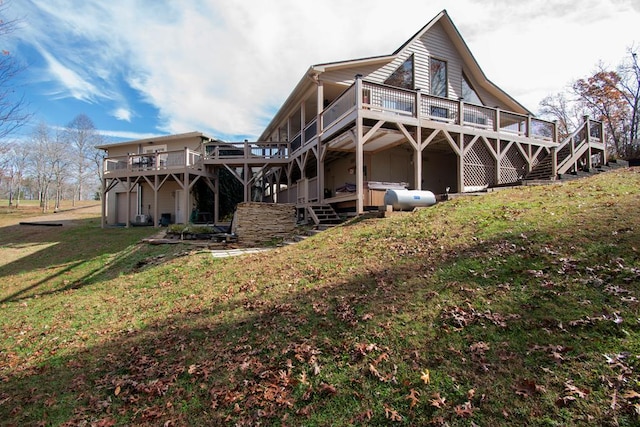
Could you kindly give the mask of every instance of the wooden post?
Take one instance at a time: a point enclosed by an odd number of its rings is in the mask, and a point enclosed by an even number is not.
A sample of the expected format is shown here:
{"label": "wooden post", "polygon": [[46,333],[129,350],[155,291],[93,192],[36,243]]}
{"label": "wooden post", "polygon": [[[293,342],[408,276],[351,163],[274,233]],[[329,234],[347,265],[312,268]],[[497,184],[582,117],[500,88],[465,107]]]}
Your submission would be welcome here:
{"label": "wooden post", "polygon": [[501,161],[504,155],[504,154],[501,149],[501,141],[498,137],[496,140],[496,154],[497,154],[495,158],[496,164],[495,171],[495,175],[494,179],[497,184],[502,184],[501,179]]}
{"label": "wooden post", "polygon": [[322,80],[318,80],[317,83],[317,134],[319,138],[322,133],[323,129],[323,118],[322,113],[324,110],[324,88]]}
{"label": "wooden post", "polygon": [[243,176],[244,198],[244,202],[246,202],[250,201],[250,193],[249,189],[250,185],[249,170],[249,166],[246,162],[243,167]]}
{"label": "wooden post", "polygon": [[530,114],[528,116],[527,114],[527,119],[525,132],[525,136],[527,137],[531,137],[531,128],[532,118]]}
{"label": "wooden post", "polygon": [[600,134],[601,142],[603,146],[603,154],[602,165],[606,165],[608,163],[607,156],[606,140],[605,135],[605,128],[604,124],[601,120],[600,123]]}
{"label": "wooden post", "polygon": [[458,102],[458,118],[457,116],[456,124],[463,125],[464,123],[464,103],[463,98],[460,98]]}
{"label": "wooden post", "polygon": [[219,191],[219,166],[217,170],[216,168],[215,178],[214,195],[214,224],[217,224],[219,221],[219,206],[220,202]]}
{"label": "wooden post", "polygon": [[464,193],[464,147],[464,134],[460,133],[459,136],[458,146],[460,150],[459,155],[457,152],[458,160],[458,186],[457,193]]}
{"label": "wooden post", "polygon": [[591,171],[591,156],[592,154],[590,124],[589,116],[584,115],[586,116],[584,118],[585,122],[586,142],[588,147],[587,150],[587,154],[588,158],[586,164],[587,171]]}
{"label": "wooden post", "polygon": [[362,139],[363,133],[363,120],[361,116],[362,102],[362,76],[358,74],[355,78],[356,112],[357,110],[355,139],[356,153],[356,169],[355,173],[356,177],[356,213],[360,214],[364,213],[364,170],[364,156]]}
{"label": "wooden post", "polygon": [[355,77],[355,90],[356,104],[356,108],[357,110],[361,110],[363,105],[363,101],[362,80],[362,75],[358,74]]}
{"label": "wooden post", "polygon": [[[158,195],[158,192],[159,178],[158,174],[156,171],[154,178],[154,212],[153,216],[154,220],[154,227],[158,228],[160,224],[159,219]],[[156,161],[157,164],[157,159]],[[157,158],[157,154],[156,157]]]}
{"label": "wooden post", "polygon": [[301,146],[303,146],[306,144],[305,123],[305,104],[304,99],[301,103],[299,120],[300,124]]}
{"label": "wooden post", "polygon": [[[107,204],[106,200],[107,194],[106,190],[107,186],[107,182],[106,178],[103,177],[101,181],[102,183],[102,187],[101,191],[102,195],[101,200],[101,215],[102,213],[101,222],[101,228],[105,228],[106,224],[106,214],[107,214],[106,210]],[[102,170],[106,170],[106,168]]]}
{"label": "wooden post", "polygon": [[499,107],[496,107],[495,110],[495,115],[494,130],[497,132],[499,132],[501,128],[501,111]]}
{"label": "wooden post", "polygon": [[127,176],[126,185],[127,189],[126,194],[126,205],[127,211],[125,224],[125,228],[129,228],[130,226],[130,199],[131,191],[130,178],[131,177]]}

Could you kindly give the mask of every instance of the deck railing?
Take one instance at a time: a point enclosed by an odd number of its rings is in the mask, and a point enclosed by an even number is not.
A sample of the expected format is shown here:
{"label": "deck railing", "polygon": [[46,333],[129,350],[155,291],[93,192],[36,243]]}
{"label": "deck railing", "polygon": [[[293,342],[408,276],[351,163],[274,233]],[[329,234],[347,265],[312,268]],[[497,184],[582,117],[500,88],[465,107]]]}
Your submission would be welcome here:
{"label": "deck railing", "polygon": [[132,153],[127,155],[110,157],[104,159],[103,170],[105,174],[126,171],[130,172],[135,171],[148,171],[189,167],[196,166],[203,158],[202,154],[196,151],[188,149],[174,151],[166,151],[150,153]]}
{"label": "deck railing", "polygon": [[356,107],[356,90],[355,85],[353,85],[327,106],[321,114],[324,130],[342,118],[350,111]]}
{"label": "deck railing", "polygon": [[478,105],[463,103],[462,105],[462,124],[467,126],[486,129],[496,130],[496,125],[497,109]]}
{"label": "deck railing", "polygon": [[304,143],[305,145],[310,142],[313,138],[317,136],[317,118],[314,118],[311,122],[306,125],[304,129]]}
{"label": "deck railing", "polygon": [[246,142],[211,144],[205,145],[205,159],[219,160],[222,159],[241,159],[245,160],[257,158],[264,159],[281,159],[285,160],[289,158],[290,143],[256,142]]}
{"label": "deck railing", "polygon": [[[480,105],[465,103],[463,99],[457,100],[424,94],[417,90],[410,90],[364,81],[357,81],[327,107],[321,114],[322,122],[320,133],[329,128],[355,109],[359,100],[363,109],[386,112],[403,116],[419,118],[505,133],[548,141],[556,142],[556,123],[517,113]],[[359,87],[360,93],[355,94]]]}
{"label": "deck railing", "polygon": [[451,123],[457,123],[459,120],[458,116],[459,108],[458,102],[450,99],[432,96],[421,96],[421,113],[422,117],[427,117],[433,120]]}
{"label": "deck railing", "polygon": [[390,86],[375,84],[367,82],[363,82],[362,87],[362,104],[363,108],[367,108],[375,110],[380,110],[402,115],[415,116],[416,112],[416,91],[405,90]]}

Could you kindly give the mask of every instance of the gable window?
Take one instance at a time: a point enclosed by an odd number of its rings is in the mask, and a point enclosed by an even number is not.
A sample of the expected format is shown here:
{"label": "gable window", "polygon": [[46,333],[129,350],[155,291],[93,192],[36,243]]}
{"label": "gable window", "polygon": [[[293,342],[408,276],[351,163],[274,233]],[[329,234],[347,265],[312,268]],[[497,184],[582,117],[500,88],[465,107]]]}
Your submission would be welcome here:
{"label": "gable window", "polygon": [[461,95],[465,103],[470,103],[479,105],[483,105],[483,103],[465,75],[463,73],[462,78]]}
{"label": "gable window", "polygon": [[388,85],[408,89],[414,89],[414,58],[413,53],[409,58],[394,71],[389,78],[386,79],[384,83]]}
{"label": "gable window", "polygon": [[442,97],[447,97],[447,78],[448,80],[447,71],[447,64],[445,61],[434,58],[430,58],[430,91],[431,95]]}

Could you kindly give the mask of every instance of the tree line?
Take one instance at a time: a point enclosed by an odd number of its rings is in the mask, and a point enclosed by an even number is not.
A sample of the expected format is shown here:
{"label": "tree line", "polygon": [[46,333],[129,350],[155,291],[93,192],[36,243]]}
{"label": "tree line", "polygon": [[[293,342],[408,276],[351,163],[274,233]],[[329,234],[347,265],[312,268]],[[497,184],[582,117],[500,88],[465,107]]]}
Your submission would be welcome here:
{"label": "tree line", "polygon": [[47,211],[52,200],[55,208],[59,208],[61,199],[70,199],[74,201],[92,198],[99,188],[101,167],[101,156],[95,146],[103,142],[102,136],[97,132],[93,123],[89,117],[83,114],[78,115],[62,129],[51,127],[44,123],[38,124],[28,138],[16,139],[15,135],[33,119],[18,83],[18,77],[25,68],[5,46],[6,41],[20,28],[21,20],[9,18],[9,2],[0,1],[0,198],[8,199],[9,206],[19,206],[21,199],[39,199],[43,211]]}
{"label": "tree line", "polygon": [[74,205],[76,201],[95,198],[99,187],[102,162],[102,156],[95,146],[103,142],[103,138],[96,129],[91,119],[84,114],[79,114],[62,129],[53,128],[44,123],[37,124],[29,138],[4,144],[0,153],[0,186],[10,206],[19,206],[21,199],[39,200],[43,211],[49,210],[52,202],[54,209],[59,209],[61,200],[72,200]]}
{"label": "tree line", "polygon": [[640,70],[637,49],[630,47],[627,56],[613,70],[599,62],[593,75],[576,80],[562,92],[545,97],[540,104],[540,111],[542,115],[557,121],[559,134],[562,140],[578,127],[586,116],[604,122],[607,147],[610,157],[625,159],[635,159],[640,157]]}

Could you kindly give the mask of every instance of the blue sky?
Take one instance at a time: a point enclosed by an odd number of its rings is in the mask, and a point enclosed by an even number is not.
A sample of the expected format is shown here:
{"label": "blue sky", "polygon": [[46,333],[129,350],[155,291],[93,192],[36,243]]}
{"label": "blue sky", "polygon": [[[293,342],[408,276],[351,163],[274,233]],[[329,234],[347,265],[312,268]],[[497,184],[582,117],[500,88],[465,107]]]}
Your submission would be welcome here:
{"label": "blue sky", "polygon": [[488,77],[533,112],[543,97],[563,90],[572,80],[588,75],[600,60],[611,66],[618,64],[632,45],[640,48],[640,0],[458,0],[454,1],[322,0],[311,2],[300,0],[187,0],[181,1],[137,0],[4,0],[9,18],[20,18],[20,27],[9,37],[3,35],[0,46],[27,67],[21,76],[21,88],[34,113],[33,124],[43,121],[52,126],[63,126],[82,112],[93,120],[98,130],[111,141],[142,138],[165,134],[194,131],[229,140],[255,139],[310,65],[315,64],[391,53],[445,7]]}

